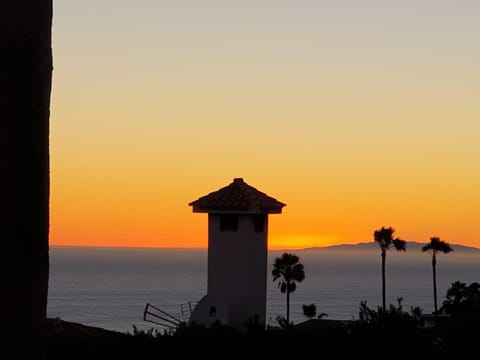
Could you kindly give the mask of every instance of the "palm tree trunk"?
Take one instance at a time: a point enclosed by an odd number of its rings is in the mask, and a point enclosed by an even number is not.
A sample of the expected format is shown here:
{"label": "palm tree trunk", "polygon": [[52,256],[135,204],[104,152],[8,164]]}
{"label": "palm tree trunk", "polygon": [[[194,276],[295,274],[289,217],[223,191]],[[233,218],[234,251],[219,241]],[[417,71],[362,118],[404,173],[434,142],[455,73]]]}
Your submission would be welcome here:
{"label": "palm tree trunk", "polygon": [[44,359],[46,352],[46,336],[45,325],[48,285],[49,177],[49,113],[52,67],[51,33],[52,15],[52,0],[17,0],[0,2],[0,20],[2,28],[0,35],[0,219],[0,239],[2,248],[0,258],[0,277],[1,291],[0,302],[1,316],[0,337],[2,341],[1,358],[30,359]]}
{"label": "palm tree trunk", "polygon": [[386,254],[385,250],[382,249],[382,255],[381,253],[382,261],[382,307],[385,312],[386,309],[386,290],[385,271]]}
{"label": "palm tree trunk", "polygon": [[291,324],[290,323],[289,318],[290,320],[290,293],[289,289],[290,285],[291,284],[287,283],[286,304],[287,308],[287,318],[286,316],[287,321],[287,325]]}
{"label": "palm tree trunk", "polygon": [[434,300],[434,314],[435,320],[436,322],[438,308],[437,307],[437,294],[436,275],[436,259],[435,255],[433,255],[432,260],[433,278],[433,282]]}

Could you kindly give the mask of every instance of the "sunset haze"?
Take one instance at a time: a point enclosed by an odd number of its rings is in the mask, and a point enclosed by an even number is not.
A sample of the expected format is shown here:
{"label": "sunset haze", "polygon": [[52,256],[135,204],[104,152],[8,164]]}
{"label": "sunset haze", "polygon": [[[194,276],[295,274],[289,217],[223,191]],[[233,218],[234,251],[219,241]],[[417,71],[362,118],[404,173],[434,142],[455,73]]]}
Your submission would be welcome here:
{"label": "sunset haze", "polygon": [[427,242],[432,235],[448,242],[480,247],[480,41],[480,2],[471,0],[434,0],[248,1],[61,0],[55,2],[53,32],[54,66],[51,117],[51,245],[186,247],[207,247],[207,215],[193,213],[189,203],[232,182],[234,178],[243,178],[248,184],[286,204],[281,213],[269,215],[269,247],[274,248],[293,248],[373,241],[373,230],[392,225],[401,239]]}

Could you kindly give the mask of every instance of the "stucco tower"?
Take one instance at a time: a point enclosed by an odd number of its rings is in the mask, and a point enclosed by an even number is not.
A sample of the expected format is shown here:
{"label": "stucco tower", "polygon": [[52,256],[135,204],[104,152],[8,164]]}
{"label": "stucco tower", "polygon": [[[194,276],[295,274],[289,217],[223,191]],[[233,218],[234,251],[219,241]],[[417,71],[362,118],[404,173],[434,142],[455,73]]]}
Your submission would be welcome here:
{"label": "stucco tower", "polygon": [[208,276],[207,295],[203,297],[194,309],[190,320],[202,324],[208,324],[216,320],[228,325],[239,327],[247,320],[256,318],[260,323],[265,323],[266,311],[267,262],[268,214],[280,214],[285,205],[244,182],[242,178],[236,178],[231,184],[190,203],[194,212],[208,213]]}

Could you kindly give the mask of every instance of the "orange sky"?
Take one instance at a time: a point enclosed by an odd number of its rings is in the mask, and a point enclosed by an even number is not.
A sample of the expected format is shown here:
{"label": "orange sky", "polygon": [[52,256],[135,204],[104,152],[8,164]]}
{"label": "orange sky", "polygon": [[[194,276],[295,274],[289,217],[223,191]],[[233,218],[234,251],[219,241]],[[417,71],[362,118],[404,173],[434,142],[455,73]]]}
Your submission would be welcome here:
{"label": "orange sky", "polygon": [[446,241],[480,247],[480,120],[480,41],[479,2],[422,0],[401,2],[387,0],[376,5],[366,0],[312,1],[178,1],[104,2],[63,0],[55,2],[54,29],[54,78],[51,113],[51,245],[206,247],[207,243],[207,215],[193,213],[187,203],[230,183],[234,177],[243,177],[247,183],[287,204],[282,214],[270,216],[269,246],[287,248],[371,241],[374,229],[392,225],[402,239],[424,241],[436,235]]}

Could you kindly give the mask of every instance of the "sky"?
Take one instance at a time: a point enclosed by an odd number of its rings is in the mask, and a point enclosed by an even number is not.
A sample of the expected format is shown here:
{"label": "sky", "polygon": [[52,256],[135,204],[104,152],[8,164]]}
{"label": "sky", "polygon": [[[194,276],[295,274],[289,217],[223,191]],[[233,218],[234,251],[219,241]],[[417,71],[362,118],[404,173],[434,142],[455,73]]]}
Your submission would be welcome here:
{"label": "sky", "polygon": [[249,184],[286,204],[282,214],[269,215],[269,247],[274,248],[293,248],[373,241],[373,231],[383,226],[394,226],[397,236],[405,240],[426,242],[434,235],[450,243],[480,247],[480,2],[476,0],[233,0],[58,0],[54,2],[53,40],[54,68],[51,106],[51,245],[194,247],[207,247],[207,215],[194,213],[188,203],[231,183],[234,178],[241,177]]}

